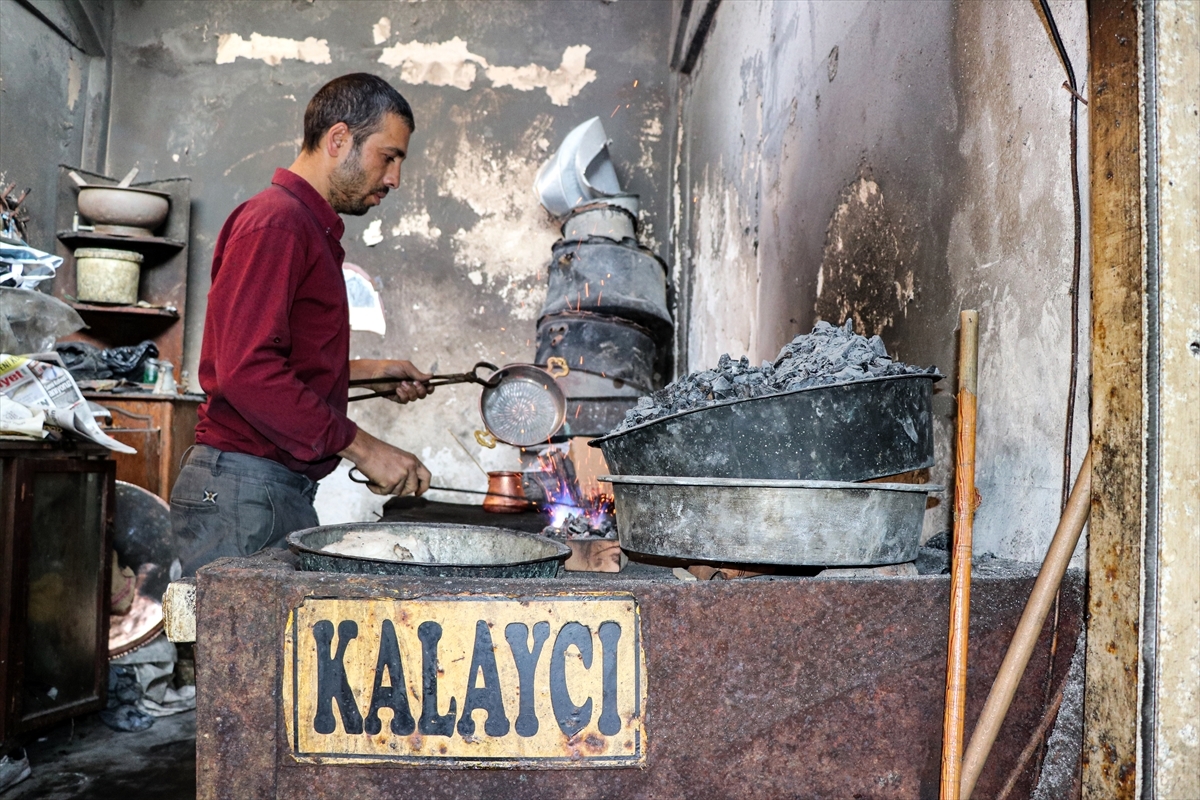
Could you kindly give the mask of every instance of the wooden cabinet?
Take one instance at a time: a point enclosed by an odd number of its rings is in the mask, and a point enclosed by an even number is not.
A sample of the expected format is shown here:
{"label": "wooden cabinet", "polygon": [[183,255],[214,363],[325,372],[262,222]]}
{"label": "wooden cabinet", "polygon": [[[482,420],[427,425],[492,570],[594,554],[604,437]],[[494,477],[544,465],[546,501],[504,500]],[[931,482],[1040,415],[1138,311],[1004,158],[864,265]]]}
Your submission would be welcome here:
{"label": "wooden cabinet", "polygon": [[185,451],[195,443],[195,428],[197,421],[197,409],[203,397],[192,395],[175,397],[146,394],[117,394],[85,391],[86,398],[109,409],[113,415],[112,426],[105,429],[110,436],[136,449],[136,454],[113,453],[116,469],[116,478],[142,487],[169,501],[169,494],[180,469],[180,461]]}
{"label": "wooden cabinet", "polygon": [[103,447],[72,441],[58,443],[2,440],[0,444],[0,702],[0,744],[14,741],[18,736],[105,707],[107,682],[109,596],[115,466]]}
{"label": "wooden cabinet", "polygon": [[[71,168],[60,165],[56,222],[58,230],[57,254],[65,259],[54,280],[53,294],[76,309],[89,327],[65,338],[84,341],[102,348],[137,344],[145,340],[155,341],[160,358],[170,361],[179,370],[183,362],[184,322],[187,288],[188,241],[190,221],[190,178],[182,178],[134,183],[133,187],[163,192],[170,195],[170,208],[166,221],[154,237],[115,236],[77,229],[87,221],[76,217],[77,191],[68,174]],[[76,298],[76,279],[74,250],[79,247],[95,247],[138,251],[144,256],[139,285],[139,299],[145,306],[104,305],[79,303]],[[116,179],[75,168],[77,173],[95,185],[116,185]]]}

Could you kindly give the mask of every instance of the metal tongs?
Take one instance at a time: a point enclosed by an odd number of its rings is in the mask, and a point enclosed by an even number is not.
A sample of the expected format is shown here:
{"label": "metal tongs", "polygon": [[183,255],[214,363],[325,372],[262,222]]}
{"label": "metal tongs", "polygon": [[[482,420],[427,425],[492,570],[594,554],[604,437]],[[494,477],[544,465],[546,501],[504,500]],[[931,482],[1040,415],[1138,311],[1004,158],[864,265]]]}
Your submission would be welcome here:
{"label": "metal tongs", "polygon": [[[423,382],[426,387],[465,383],[475,383],[485,387],[495,387],[500,381],[499,368],[495,365],[488,362],[480,361],[468,372],[433,376],[428,380]],[[368,386],[391,383],[393,384],[412,381],[412,378],[390,377],[353,380],[349,382],[350,387]],[[350,397],[349,402],[393,395],[393,391],[385,390]],[[490,370],[493,374],[485,379],[477,374],[480,369]]]}

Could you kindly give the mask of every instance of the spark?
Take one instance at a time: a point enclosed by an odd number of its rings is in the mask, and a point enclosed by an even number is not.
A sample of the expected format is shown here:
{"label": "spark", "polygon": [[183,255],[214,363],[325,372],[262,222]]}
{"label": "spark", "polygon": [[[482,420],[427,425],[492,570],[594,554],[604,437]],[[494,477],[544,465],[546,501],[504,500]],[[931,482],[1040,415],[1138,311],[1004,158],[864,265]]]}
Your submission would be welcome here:
{"label": "spark", "polygon": [[620,106],[618,103],[618,105],[614,110],[610,116],[610,119],[614,117],[616,113],[620,110]]}
{"label": "spark", "polygon": [[562,528],[570,514],[576,514],[585,518],[593,528],[600,528],[613,515],[614,507],[612,496],[594,488],[585,496],[571,474],[575,471],[567,466],[570,457],[556,451],[552,451],[546,455],[539,455],[536,459],[541,470],[537,475],[538,484],[542,486],[547,502],[546,507],[550,514],[550,526]]}
{"label": "spark", "polygon": [[636,88],[638,85],[638,81],[636,78],[633,83],[633,87]]}

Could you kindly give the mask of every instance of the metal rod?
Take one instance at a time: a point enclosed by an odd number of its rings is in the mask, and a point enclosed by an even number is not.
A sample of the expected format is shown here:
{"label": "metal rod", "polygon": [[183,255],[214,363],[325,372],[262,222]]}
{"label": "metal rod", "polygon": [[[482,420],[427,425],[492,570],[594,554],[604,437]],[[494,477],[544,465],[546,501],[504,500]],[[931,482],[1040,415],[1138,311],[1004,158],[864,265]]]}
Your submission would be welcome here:
{"label": "metal rod", "polygon": [[1092,455],[1090,447],[1083,460],[1066,508],[1061,518],[1022,616],[972,735],[963,760],[961,782],[961,799],[969,799],[1003,722],[1031,656],[1042,627],[1089,515],[1091,499],[1091,465]]}
{"label": "metal rod", "polygon": [[1049,706],[1046,710],[1041,721],[1018,758],[996,800],[1005,800],[1011,793],[1034,754],[1039,748],[1051,725],[1056,719],[1063,700],[1063,687],[1060,686]]}
{"label": "metal rod", "polygon": [[972,551],[972,524],[976,506],[975,471],[976,400],[978,367],[978,311],[961,311],[958,368],[958,405],[954,521],[947,671],[942,751],[941,800],[959,800],[966,693]]}
{"label": "metal rod", "polygon": [[446,431],[459,446],[473,463],[487,476],[488,472],[480,463],[469,450],[447,426]]}
{"label": "metal rod", "polygon": [[481,495],[489,495],[495,497],[510,499],[518,499],[536,505],[536,502],[522,496],[503,494],[482,490],[473,490],[430,485],[427,489],[432,490]]}
{"label": "metal rod", "polygon": [[496,497],[521,500],[527,502],[536,507],[545,507],[560,506],[564,508],[570,508],[582,510],[586,510],[584,507],[570,503],[556,502],[547,502],[543,503],[524,496],[519,496],[503,494],[480,490],[473,490],[436,486],[430,485],[428,490],[433,490],[484,495],[489,495]]}

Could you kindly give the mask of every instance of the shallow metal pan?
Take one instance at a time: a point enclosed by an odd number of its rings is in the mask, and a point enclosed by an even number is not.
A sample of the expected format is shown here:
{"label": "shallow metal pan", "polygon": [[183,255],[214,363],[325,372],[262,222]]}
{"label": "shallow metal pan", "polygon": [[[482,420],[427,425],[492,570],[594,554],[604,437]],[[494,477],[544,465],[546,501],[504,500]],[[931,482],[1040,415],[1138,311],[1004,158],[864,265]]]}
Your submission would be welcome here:
{"label": "shallow metal pan", "polygon": [[903,563],[916,559],[928,493],[942,491],[940,486],[922,484],[744,480],[650,476],[608,476],[598,479],[613,484],[619,540],[623,549],[661,557],[731,563],[813,566],[847,566]]}
{"label": "shallow metal pan", "polygon": [[[388,522],[384,523],[354,523],[317,527],[294,532],[287,537],[290,549],[298,555],[302,570],[358,574],[395,575],[418,577],[550,578],[557,574],[559,564],[569,556],[570,550],[565,544],[540,536],[493,527],[431,523]],[[342,541],[348,533],[374,531],[417,537],[429,548],[437,563],[384,560],[322,552],[321,548]]]}

